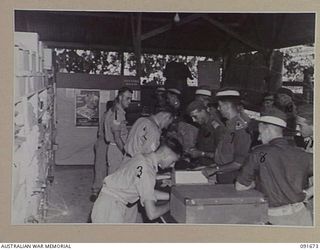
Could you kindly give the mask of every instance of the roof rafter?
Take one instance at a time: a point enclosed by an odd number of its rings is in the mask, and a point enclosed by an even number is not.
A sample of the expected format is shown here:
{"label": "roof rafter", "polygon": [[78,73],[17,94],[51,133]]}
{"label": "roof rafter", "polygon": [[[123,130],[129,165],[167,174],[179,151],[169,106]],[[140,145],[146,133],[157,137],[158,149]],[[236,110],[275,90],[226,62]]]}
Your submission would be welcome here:
{"label": "roof rafter", "polygon": [[192,14],[182,19],[177,23],[171,23],[160,27],[145,33],[141,35],[141,41],[142,41],[160,34],[170,30],[174,27],[180,26],[184,24],[186,24],[202,17],[205,14]]}
{"label": "roof rafter", "polygon": [[256,44],[241,36],[227,27],[227,26],[220,22],[209,17],[209,16],[206,15],[201,18],[203,18],[216,27],[221,30],[225,32],[229,35],[238,40],[244,44],[250,47],[260,51],[264,51],[267,49]]}

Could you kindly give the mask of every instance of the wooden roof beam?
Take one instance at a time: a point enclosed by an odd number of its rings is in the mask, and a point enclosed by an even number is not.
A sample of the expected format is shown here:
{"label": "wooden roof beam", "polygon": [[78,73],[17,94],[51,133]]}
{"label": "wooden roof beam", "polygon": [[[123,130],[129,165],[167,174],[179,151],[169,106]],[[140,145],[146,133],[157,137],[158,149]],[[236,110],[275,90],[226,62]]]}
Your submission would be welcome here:
{"label": "wooden roof beam", "polygon": [[267,49],[256,44],[241,36],[235,32],[230,29],[222,23],[209,17],[209,16],[206,15],[202,17],[214,26],[219,29],[225,32],[230,36],[238,40],[244,44],[250,47],[259,51],[264,51]]}
{"label": "wooden roof beam", "polygon": [[186,24],[202,17],[203,17],[203,14],[192,14],[180,20],[179,22],[175,23],[171,23],[160,27],[145,33],[141,35],[141,41],[142,41],[160,34],[170,30],[174,27],[180,26]]}

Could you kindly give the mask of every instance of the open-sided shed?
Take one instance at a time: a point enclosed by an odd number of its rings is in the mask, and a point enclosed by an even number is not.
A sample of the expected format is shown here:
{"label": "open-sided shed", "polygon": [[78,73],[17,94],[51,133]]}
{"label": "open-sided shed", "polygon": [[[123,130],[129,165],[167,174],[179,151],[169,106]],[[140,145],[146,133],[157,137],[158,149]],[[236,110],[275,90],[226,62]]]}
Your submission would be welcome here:
{"label": "open-sided shed", "polygon": [[49,46],[56,47],[83,48],[100,48],[131,51],[135,50],[146,52],[205,55],[219,55],[256,50],[265,51],[276,48],[280,48],[309,43],[314,43],[315,35],[315,13],[168,13],[150,12],[146,13],[120,12],[44,11],[31,11],[15,10],[15,31],[38,32],[41,40],[46,41]]}

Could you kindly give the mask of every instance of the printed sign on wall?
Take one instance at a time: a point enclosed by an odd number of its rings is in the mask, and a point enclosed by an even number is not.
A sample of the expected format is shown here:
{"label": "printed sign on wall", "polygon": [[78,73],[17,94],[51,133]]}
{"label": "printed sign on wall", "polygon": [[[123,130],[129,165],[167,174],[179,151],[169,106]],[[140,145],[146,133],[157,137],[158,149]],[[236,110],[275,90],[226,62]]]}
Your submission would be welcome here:
{"label": "printed sign on wall", "polygon": [[76,101],[76,106],[75,104],[76,112],[75,118],[76,126],[79,127],[97,127],[99,124],[99,103],[100,93],[99,91],[87,90],[77,90],[76,97],[75,95]]}

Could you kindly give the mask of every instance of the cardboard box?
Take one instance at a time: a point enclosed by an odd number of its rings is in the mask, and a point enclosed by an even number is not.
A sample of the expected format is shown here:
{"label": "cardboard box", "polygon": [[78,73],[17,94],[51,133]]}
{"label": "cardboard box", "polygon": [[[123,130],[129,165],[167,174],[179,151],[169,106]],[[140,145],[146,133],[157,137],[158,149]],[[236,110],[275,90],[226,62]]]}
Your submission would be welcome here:
{"label": "cardboard box", "polygon": [[221,185],[199,184],[197,185],[183,185],[173,186],[171,191],[170,206],[170,213],[175,220],[179,223],[206,224],[263,224],[267,222],[267,211],[268,205],[264,195],[255,190],[240,191],[236,191],[233,185]]}

